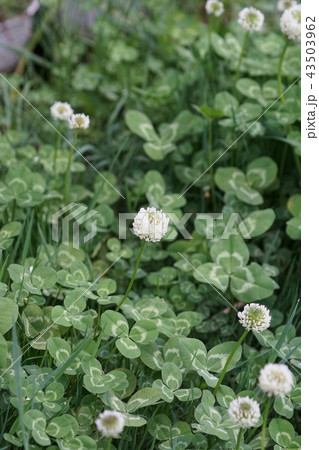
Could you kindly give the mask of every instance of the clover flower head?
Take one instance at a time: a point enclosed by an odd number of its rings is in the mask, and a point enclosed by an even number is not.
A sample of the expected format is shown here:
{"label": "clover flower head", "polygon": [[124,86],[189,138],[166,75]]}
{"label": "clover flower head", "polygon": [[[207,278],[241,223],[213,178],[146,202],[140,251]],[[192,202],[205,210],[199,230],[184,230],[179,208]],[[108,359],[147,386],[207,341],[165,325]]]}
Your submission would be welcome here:
{"label": "clover flower head", "polygon": [[242,312],[238,312],[239,321],[243,327],[248,330],[257,331],[263,331],[267,329],[270,325],[271,319],[270,311],[263,305],[258,304],[254,303],[246,304]]}
{"label": "clover flower head", "polygon": [[54,119],[63,120],[67,120],[72,116],[73,112],[73,110],[70,104],[66,102],[55,102],[50,108],[51,115]]}
{"label": "clover flower head", "polygon": [[69,127],[72,129],[86,129],[88,128],[90,123],[90,117],[82,113],[80,114],[72,114],[72,115],[69,119]]}
{"label": "clover flower head", "polygon": [[294,0],[278,0],[277,5],[277,10],[280,12],[282,12],[286,10],[287,9],[291,8],[293,6],[297,5],[297,2]]}
{"label": "clover flower head", "polygon": [[263,367],[260,372],[259,377],[259,386],[263,392],[267,393],[269,397],[273,395],[278,396],[283,396],[291,391],[293,384],[293,376],[291,372],[287,366],[283,364],[275,364],[269,363]]}
{"label": "clover flower head", "polygon": [[253,7],[247,7],[240,11],[238,18],[238,22],[244,30],[249,31],[257,31],[261,30],[262,27],[264,22],[264,16],[262,12],[257,9]]}
{"label": "clover flower head", "polygon": [[161,240],[166,233],[168,228],[169,218],[166,214],[161,211],[156,210],[156,208],[152,207],[148,207],[147,209],[141,208],[137,215],[135,217],[133,223],[133,233],[141,239],[146,241],[157,242]]}
{"label": "clover flower head", "polygon": [[280,21],[280,26],[282,33],[286,34],[290,40],[299,40],[300,42],[301,36],[301,8],[300,4],[291,7],[291,8],[285,10],[282,15]]}
{"label": "clover flower head", "polygon": [[231,421],[243,428],[247,428],[255,426],[261,416],[260,412],[259,403],[247,396],[245,397],[239,397],[231,401],[228,411]]}
{"label": "clover flower head", "polygon": [[208,0],[205,5],[206,13],[210,15],[211,14],[217,17],[221,16],[223,14],[224,10],[224,5],[221,1],[217,0]]}
{"label": "clover flower head", "polygon": [[100,413],[99,417],[95,421],[97,428],[105,437],[118,438],[120,437],[120,434],[123,430],[125,425],[125,419],[123,414],[117,411],[113,410],[105,410],[104,412]]}

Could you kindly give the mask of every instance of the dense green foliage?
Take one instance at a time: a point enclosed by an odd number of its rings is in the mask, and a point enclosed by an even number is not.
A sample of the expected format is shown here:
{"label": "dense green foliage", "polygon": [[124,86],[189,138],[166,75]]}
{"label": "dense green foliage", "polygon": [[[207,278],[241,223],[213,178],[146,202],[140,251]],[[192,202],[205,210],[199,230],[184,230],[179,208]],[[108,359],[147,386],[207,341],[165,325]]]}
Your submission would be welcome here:
{"label": "dense green foliage", "polygon": [[[97,430],[94,421],[103,409],[115,409],[125,414],[126,425],[120,439],[112,439],[113,449],[235,449],[239,429],[228,417],[229,402],[239,395],[247,395],[259,401],[262,414],[268,400],[258,387],[259,370],[268,362],[286,363],[295,377],[291,393],[273,400],[266,437],[268,448],[285,449],[300,448],[300,320],[299,316],[300,220],[300,44],[290,41],[280,66],[280,59],[287,40],[280,30],[276,2],[251,2],[266,15],[263,31],[251,33],[236,81],[236,72],[245,36],[236,19],[244,3],[225,2],[225,14],[219,18],[205,16],[204,3],[176,0],[82,1],[84,10],[96,7],[98,11],[90,31],[80,36],[76,26],[64,21],[55,1],[45,0],[35,18],[35,32],[39,33],[33,48],[21,54],[26,63],[20,72],[0,78],[0,171],[0,297],[0,448],[103,449],[110,443]],[[80,226],[80,249],[65,241],[59,228],[58,243],[52,234],[53,215],[64,207],[65,174],[74,134],[63,121],[54,121],[50,116],[50,106],[57,101],[69,102],[75,111],[90,115],[90,128],[78,132],[68,200],[96,213]],[[132,275],[142,242],[127,229],[127,240],[119,240],[119,213],[136,214],[141,207],[153,206],[172,215],[167,235],[160,243],[146,243],[130,296],[117,311]],[[236,351],[216,396],[213,392],[227,359],[244,330],[235,312],[252,301],[269,307],[272,318],[269,330],[250,333]],[[246,431],[240,448],[244,450],[261,448],[261,421]],[[185,226],[192,239],[184,239],[175,224],[186,212],[191,214]],[[196,214],[222,213],[224,217],[206,222]],[[98,227],[95,237],[83,243],[95,220]],[[205,223],[213,234],[208,239]]]}

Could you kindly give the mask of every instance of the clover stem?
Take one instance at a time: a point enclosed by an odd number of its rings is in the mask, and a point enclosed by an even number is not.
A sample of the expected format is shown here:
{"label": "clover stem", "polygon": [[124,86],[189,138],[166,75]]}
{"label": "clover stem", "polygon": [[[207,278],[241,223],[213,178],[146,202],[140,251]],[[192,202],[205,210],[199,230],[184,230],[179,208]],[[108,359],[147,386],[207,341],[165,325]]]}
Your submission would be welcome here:
{"label": "clover stem", "polygon": [[107,439],[106,448],[106,450],[111,450],[112,439],[111,437]]}
{"label": "clover stem", "polygon": [[241,66],[242,62],[246,49],[249,37],[249,31],[247,31],[245,35],[243,44],[237,67],[236,69],[236,73],[234,87],[236,87],[236,84],[238,80]]}
{"label": "clover stem", "polygon": [[240,430],[237,437],[237,442],[235,450],[239,450],[240,449],[240,445],[244,430],[243,428],[240,428]]}
{"label": "clover stem", "polygon": [[284,95],[283,97],[282,90],[282,68],[285,55],[286,51],[288,47],[289,43],[288,39],[287,39],[284,47],[281,54],[279,62],[278,73],[277,79],[278,81],[278,95],[283,103],[284,101],[285,103]]}
{"label": "clover stem", "polygon": [[211,42],[211,32],[213,24],[213,17],[212,19],[209,15],[207,27],[207,38],[208,46],[207,50],[208,60],[208,68],[211,73],[212,71],[212,65],[213,61],[212,61]]}
{"label": "clover stem", "polygon": [[142,243],[139,254],[137,258],[133,273],[130,281],[124,296],[119,304],[115,310],[115,311],[119,311],[119,310],[122,306],[127,298],[130,292],[134,282],[139,265],[143,252],[146,243],[145,239]]}
{"label": "clover stem", "polygon": [[94,332],[94,341],[97,335],[98,327],[98,326],[100,322],[101,316],[101,305],[99,302],[98,307],[98,314],[96,326]]}
{"label": "clover stem", "polygon": [[64,196],[64,204],[67,205],[69,200],[69,192],[71,165],[73,157],[74,149],[76,144],[77,138],[77,132],[75,131],[72,145],[69,151],[68,163],[67,166],[65,177]]}
{"label": "clover stem", "polygon": [[264,414],[264,418],[261,435],[261,450],[265,450],[265,446],[266,442],[265,443],[266,437],[266,433],[268,417],[269,412],[271,404],[272,399],[273,398],[269,397],[267,402]]}
{"label": "clover stem", "polygon": [[53,161],[53,173],[55,181],[56,181],[56,177],[57,173],[56,168],[57,161],[57,157],[58,149],[60,149],[61,145],[61,136],[62,135],[58,134],[56,145],[54,150]]}
{"label": "clover stem", "polygon": [[56,146],[54,150],[53,161],[53,173],[55,180],[56,178],[56,168],[57,156],[57,152],[58,150]]}
{"label": "clover stem", "polygon": [[226,373],[230,363],[237,350],[240,346],[249,332],[249,330],[245,330],[245,331],[235,345],[227,360],[225,365],[220,376],[217,384],[215,388],[214,389],[213,394],[215,397],[221,384]]}

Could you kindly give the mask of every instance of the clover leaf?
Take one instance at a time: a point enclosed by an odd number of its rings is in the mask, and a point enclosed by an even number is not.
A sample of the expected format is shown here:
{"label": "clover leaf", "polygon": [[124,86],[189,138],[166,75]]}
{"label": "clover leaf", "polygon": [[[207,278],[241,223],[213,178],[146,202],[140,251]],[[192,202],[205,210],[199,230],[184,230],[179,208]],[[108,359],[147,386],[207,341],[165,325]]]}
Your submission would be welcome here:
{"label": "clover leaf", "polygon": [[301,198],[300,194],[294,194],[288,201],[287,205],[289,212],[294,216],[289,220],[287,221],[286,226],[286,232],[291,239],[296,240],[300,240],[301,236]]}
{"label": "clover leaf", "polygon": [[229,287],[234,296],[240,300],[247,303],[269,297],[273,292],[277,285],[267,274],[266,270],[256,263],[247,264],[249,260],[249,251],[247,246],[243,240],[239,235],[230,235],[228,239],[221,239],[212,245],[210,253],[214,262],[201,265],[194,270],[193,274],[195,279],[201,282],[210,283],[219,289],[224,293]]}
{"label": "clover leaf", "polygon": [[234,167],[218,168],[216,172],[215,179],[217,185],[222,191],[234,193],[238,199],[245,203],[252,205],[259,205],[263,203],[263,198],[260,192],[269,187],[276,179],[278,169],[276,164],[270,157],[261,157],[256,159],[248,165],[246,175],[241,171]]}

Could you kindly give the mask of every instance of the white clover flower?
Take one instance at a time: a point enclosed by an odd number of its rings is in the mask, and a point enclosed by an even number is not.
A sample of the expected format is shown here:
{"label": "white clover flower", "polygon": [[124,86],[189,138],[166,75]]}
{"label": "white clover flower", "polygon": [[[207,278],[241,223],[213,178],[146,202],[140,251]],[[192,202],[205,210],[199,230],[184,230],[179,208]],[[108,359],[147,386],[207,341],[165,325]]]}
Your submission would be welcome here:
{"label": "white clover flower", "polygon": [[111,410],[105,410],[104,412],[100,413],[99,417],[95,421],[97,428],[105,437],[118,438],[120,437],[120,433],[123,431],[125,424],[125,419],[123,414],[119,412],[114,410],[110,411]]}
{"label": "white clover flower", "polygon": [[239,321],[242,326],[248,330],[259,331],[263,331],[267,329],[270,325],[271,320],[270,311],[264,306],[256,303],[246,304],[242,312],[238,312]]}
{"label": "white clover flower", "polygon": [[72,116],[73,112],[73,110],[70,104],[66,102],[56,102],[50,107],[50,111],[52,116],[54,119],[63,120],[67,120]]}
{"label": "white clover flower", "polygon": [[301,37],[301,5],[296,5],[284,11],[281,17],[280,22],[280,26],[282,33],[286,34],[289,39],[296,40],[300,41]]}
{"label": "white clover flower", "polygon": [[287,366],[283,364],[275,364],[269,363],[263,367],[260,372],[259,377],[259,385],[262,391],[268,394],[268,396],[274,395],[277,396],[283,396],[291,391],[293,384],[293,376],[291,372]]}
{"label": "white clover flower", "polygon": [[72,114],[72,115],[69,119],[69,127],[72,129],[86,129],[88,128],[90,123],[90,117],[82,113],[80,114]]}
{"label": "white clover flower", "polygon": [[247,396],[245,397],[239,397],[231,401],[228,411],[231,421],[243,428],[253,427],[258,421],[261,415],[259,405],[256,401]]}
{"label": "white clover flower", "polygon": [[160,241],[166,233],[168,228],[169,218],[166,214],[161,211],[157,211],[155,207],[148,207],[147,209],[141,208],[135,218],[133,222],[133,233],[141,239],[143,239],[147,241],[156,242]]}
{"label": "white clover flower", "polygon": [[261,30],[262,27],[264,22],[264,15],[258,9],[251,7],[247,7],[240,11],[238,18],[238,22],[242,27],[244,29],[247,31],[257,31]]}
{"label": "white clover flower", "polygon": [[217,0],[208,0],[205,5],[206,13],[210,15],[211,14],[212,14],[217,17],[221,16],[223,14],[224,10],[224,5],[221,1]]}
{"label": "white clover flower", "polygon": [[291,8],[293,6],[297,5],[297,2],[294,0],[278,0],[277,5],[277,10],[280,12],[282,12],[286,10],[287,9]]}

